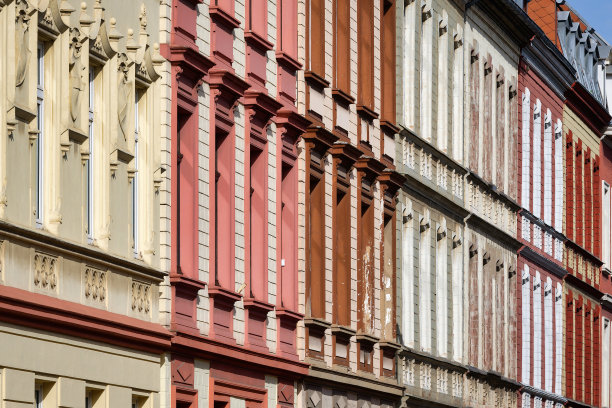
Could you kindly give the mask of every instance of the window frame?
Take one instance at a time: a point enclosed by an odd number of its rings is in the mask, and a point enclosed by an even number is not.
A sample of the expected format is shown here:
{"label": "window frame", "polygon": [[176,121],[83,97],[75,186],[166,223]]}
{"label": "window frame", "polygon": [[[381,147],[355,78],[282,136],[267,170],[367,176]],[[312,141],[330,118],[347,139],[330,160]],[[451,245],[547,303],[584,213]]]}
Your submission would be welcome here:
{"label": "window frame", "polygon": [[37,164],[36,175],[36,189],[37,193],[36,202],[36,217],[35,222],[37,228],[42,228],[44,220],[44,130],[44,119],[45,113],[44,98],[45,94],[44,87],[45,65],[44,60],[46,49],[44,41],[38,41],[37,46],[37,128],[38,134],[36,144],[36,160]]}

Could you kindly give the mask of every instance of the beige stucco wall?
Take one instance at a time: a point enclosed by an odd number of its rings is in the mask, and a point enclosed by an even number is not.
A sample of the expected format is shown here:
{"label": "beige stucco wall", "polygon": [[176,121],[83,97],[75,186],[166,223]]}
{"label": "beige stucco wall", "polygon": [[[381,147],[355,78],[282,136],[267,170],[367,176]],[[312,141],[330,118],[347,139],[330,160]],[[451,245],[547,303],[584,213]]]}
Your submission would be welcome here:
{"label": "beige stucco wall", "polygon": [[140,403],[139,408],[150,408],[159,406],[158,398],[160,370],[160,355],[132,351],[99,343],[30,329],[3,323],[0,323],[0,343],[7,352],[0,353],[0,401],[3,407],[31,407],[34,401],[34,390],[42,386],[44,397],[44,406],[80,408],[84,406],[86,394],[92,391],[95,402],[93,407],[100,408],[129,407],[134,398]]}

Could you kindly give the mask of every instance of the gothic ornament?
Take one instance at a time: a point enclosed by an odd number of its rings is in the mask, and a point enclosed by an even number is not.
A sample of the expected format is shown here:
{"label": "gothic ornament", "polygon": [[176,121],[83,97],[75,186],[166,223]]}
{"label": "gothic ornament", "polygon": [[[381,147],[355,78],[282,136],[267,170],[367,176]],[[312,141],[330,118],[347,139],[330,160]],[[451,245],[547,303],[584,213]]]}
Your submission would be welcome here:
{"label": "gothic ornament", "polygon": [[29,6],[26,0],[17,0],[16,5],[16,39],[15,43],[17,59],[16,74],[16,86],[19,87],[24,83],[28,69],[31,52],[29,45],[29,23],[30,19],[29,10]]}

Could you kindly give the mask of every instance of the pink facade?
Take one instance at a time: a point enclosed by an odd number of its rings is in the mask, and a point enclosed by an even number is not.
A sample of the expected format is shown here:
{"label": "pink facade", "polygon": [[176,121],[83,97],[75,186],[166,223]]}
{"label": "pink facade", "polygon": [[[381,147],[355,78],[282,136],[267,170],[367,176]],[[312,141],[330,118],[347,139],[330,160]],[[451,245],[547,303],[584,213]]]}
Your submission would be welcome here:
{"label": "pink facade", "polygon": [[[204,9],[198,0],[173,1],[171,42],[162,46],[163,55],[172,63],[172,257],[171,261],[173,353],[172,358],[172,407],[196,407],[203,398],[216,406],[226,406],[231,398],[244,399],[248,407],[265,407],[270,380],[277,389],[279,404],[293,406],[293,381],[305,374],[307,366],[298,361],[296,350],[296,323],[302,317],[297,312],[297,195],[296,142],[308,123],[296,110],[296,72],[301,66],[297,61],[297,0],[284,0],[275,4],[262,0],[246,1],[245,21],[238,21],[234,2],[220,0]],[[195,379],[200,360],[208,361],[211,390],[204,396]],[[210,26],[210,37],[201,39],[211,47],[208,57],[196,45],[197,27],[203,17]],[[267,31],[270,24],[277,25],[277,37],[272,39]],[[246,48],[246,55],[235,55],[239,42]],[[270,78],[270,63],[276,67],[276,75]],[[276,22],[267,21],[275,14]]]}

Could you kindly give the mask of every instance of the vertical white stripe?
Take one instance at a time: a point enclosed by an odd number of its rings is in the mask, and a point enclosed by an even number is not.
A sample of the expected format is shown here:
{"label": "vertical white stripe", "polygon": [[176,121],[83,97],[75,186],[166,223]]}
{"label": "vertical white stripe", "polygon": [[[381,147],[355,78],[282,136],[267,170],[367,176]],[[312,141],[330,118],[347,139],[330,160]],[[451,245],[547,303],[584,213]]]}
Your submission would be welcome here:
{"label": "vertical white stripe", "polygon": [[528,210],[530,209],[530,193],[531,183],[529,179],[530,175],[531,158],[530,157],[531,138],[530,129],[531,118],[530,111],[530,92],[528,88],[526,88],[522,97],[522,170],[522,181],[521,186],[522,206]]}

